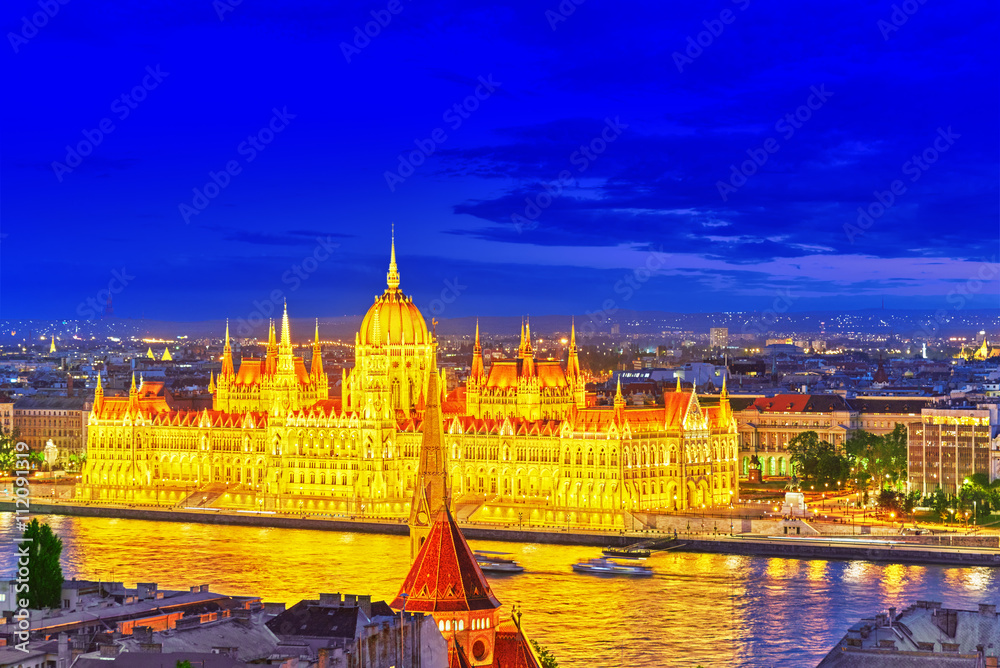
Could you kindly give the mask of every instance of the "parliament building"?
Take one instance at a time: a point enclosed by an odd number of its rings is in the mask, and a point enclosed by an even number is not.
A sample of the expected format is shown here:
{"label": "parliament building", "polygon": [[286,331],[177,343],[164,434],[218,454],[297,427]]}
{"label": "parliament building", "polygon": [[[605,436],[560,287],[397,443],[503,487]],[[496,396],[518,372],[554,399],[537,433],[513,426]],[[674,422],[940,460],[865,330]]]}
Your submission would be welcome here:
{"label": "parliament building", "polygon": [[[99,377],[88,428],[87,459],[77,496],[86,501],[338,516],[406,518],[410,515],[430,388],[445,384],[428,382],[436,369],[436,338],[411,298],[402,292],[393,243],[385,291],[369,309],[356,336],[354,367],[341,378],[340,396],[331,396],[317,331],[309,363],[294,354],[286,306],[278,335],[272,324],[264,357],[234,360],[227,326],[221,371],[209,380],[212,410],[179,410],[168,405],[161,383],[134,381],[127,397],[105,397]],[[535,358],[529,325],[524,326],[516,358],[484,364],[478,326],[467,385],[439,396],[448,482],[458,520],[553,526],[624,526],[631,512],[679,511],[729,505],[738,495],[737,422],[726,391],[705,407],[693,390],[666,392],[661,406],[628,407],[619,388],[612,406],[588,406],[575,335],[572,330],[567,361]]]}

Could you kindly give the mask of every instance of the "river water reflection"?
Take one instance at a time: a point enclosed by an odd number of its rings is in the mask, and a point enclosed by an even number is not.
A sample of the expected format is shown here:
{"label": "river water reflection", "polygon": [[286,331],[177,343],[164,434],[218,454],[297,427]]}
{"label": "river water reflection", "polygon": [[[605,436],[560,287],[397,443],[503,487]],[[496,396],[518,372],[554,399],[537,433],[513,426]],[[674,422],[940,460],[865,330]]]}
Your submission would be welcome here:
{"label": "river water reflection", "polygon": [[[647,561],[657,573],[651,580],[606,579],[572,573],[572,562],[598,554],[595,548],[471,541],[474,548],[510,551],[528,570],[521,575],[489,578],[505,609],[516,602],[523,609],[525,631],[555,653],[562,667],[639,666],[815,666],[852,622],[894,605],[903,608],[919,599],[940,600],[947,606],[976,609],[979,602],[998,603],[998,571],[990,568],[957,568],[679,553],[659,553]],[[408,539],[394,536],[98,518],[42,516],[63,539],[63,568],[66,577],[155,582],[168,589],[206,583],[219,593],[260,595],[265,601],[295,602],[322,592],[371,593],[375,599],[393,599],[408,569]],[[0,572],[8,576],[14,569],[12,513],[0,513],[0,533],[3,537]]]}

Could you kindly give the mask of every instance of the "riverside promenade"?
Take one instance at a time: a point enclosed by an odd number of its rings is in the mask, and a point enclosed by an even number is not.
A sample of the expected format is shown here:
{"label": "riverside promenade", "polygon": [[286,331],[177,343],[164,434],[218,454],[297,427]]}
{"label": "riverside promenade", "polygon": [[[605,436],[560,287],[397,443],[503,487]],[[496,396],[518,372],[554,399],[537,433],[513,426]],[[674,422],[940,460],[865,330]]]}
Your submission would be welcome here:
{"label": "riverside promenade", "polygon": [[[704,532],[641,530],[595,530],[579,527],[516,527],[478,523],[460,523],[467,539],[591,546],[622,546],[640,544],[655,550],[732,554],[803,559],[829,559],[965,566],[1000,566],[1000,548],[963,545],[965,536],[863,536],[821,535],[799,536]],[[261,512],[212,509],[171,509],[33,501],[31,505],[31,515],[59,515],[227,525],[254,526],[348,532],[406,535],[409,529],[403,520],[341,517],[315,517]],[[0,512],[14,512],[14,502],[0,500]]]}

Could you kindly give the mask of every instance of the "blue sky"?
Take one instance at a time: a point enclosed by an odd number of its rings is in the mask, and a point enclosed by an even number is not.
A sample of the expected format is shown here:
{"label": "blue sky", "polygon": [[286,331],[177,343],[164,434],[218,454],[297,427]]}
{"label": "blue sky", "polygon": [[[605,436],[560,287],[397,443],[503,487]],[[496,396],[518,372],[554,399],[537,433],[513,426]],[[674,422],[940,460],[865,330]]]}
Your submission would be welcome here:
{"label": "blue sky", "polygon": [[384,285],[390,229],[395,222],[402,286],[426,313],[438,298],[438,316],[580,313],[599,309],[610,298],[621,308],[693,311],[765,309],[791,289],[794,310],[867,307],[948,308],[956,290],[972,295],[967,307],[998,306],[998,10],[995,2],[903,4],[891,2],[819,3],[805,7],[761,0],[679,3],[641,2],[393,2],[281,3],[244,0],[109,3],[12,0],[2,10],[6,83],[0,229],[0,316],[63,319],[90,315],[85,302],[112,287],[117,315],[184,320],[245,316],[278,292],[298,317],[361,314]]}

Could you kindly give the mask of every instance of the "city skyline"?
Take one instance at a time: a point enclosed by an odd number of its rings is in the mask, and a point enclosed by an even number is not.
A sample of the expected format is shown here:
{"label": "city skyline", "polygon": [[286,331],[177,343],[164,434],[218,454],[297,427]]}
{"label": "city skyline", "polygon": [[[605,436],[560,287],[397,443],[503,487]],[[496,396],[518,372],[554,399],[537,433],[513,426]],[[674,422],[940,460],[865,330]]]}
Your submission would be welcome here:
{"label": "city skyline", "polygon": [[[223,1],[110,8],[68,4],[36,22],[37,3],[19,2],[6,11],[12,89],[20,91],[22,104],[6,110],[7,135],[0,276],[7,288],[0,313],[4,318],[87,319],[86,302],[117,280],[116,314],[167,320],[204,320],[252,311],[252,304],[279,289],[301,315],[361,314],[383,283],[391,224],[395,223],[402,286],[426,314],[450,317],[586,312],[613,298],[621,308],[683,312],[766,310],[783,291],[797,294],[788,310],[891,308],[996,308],[997,301],[997,98],[975,92],[999,70],[988,36],[997,23],[996,9],[981,2],[960,16],[927,4],[908,14],[889,5],[795,17],[775,3],[744,1],[665,10],[649,3],[627,11],[593,3],[430,9],[406,3],[354,3],[286,12]],[[444,313],[432,314],[429,305],[449,289],[455,297]],[[639,289],[622,290],[630,276]]]}

